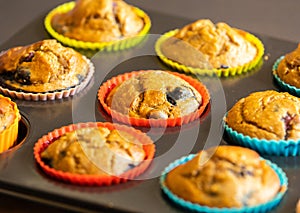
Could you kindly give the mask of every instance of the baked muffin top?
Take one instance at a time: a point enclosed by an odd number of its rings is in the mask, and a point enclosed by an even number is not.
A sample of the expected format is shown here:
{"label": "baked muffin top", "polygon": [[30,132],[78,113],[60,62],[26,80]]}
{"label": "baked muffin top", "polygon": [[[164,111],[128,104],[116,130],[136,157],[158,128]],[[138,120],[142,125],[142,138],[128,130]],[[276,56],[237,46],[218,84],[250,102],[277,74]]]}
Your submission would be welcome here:
{"label": "baked muffin top", "polygon": [[52,27],[59,33],[69,38],[87,42],[105,42],[114,41],[137,35],[144,27],[144,20],[136,14],[132,6],[121,0],[77,0],[74,8],[66,13],[60,14],[56,14],[53,18],[51,22]]}
{"label": "baked muffin top", "polygon": [[296,213],[300,213],[300,199],[299,199],[296,206]]}
{"label": "baked muffin top", "polygon": [[287,93],[272,91],[274,90],[266,90],[268,91],[255,92],[246,97],[239,100],[229,111],[225,119],[227,125],[238,132],[251,137],[260,139],[275,140],[299,140],[300,136],[300,99]]}
{"label": "baked muffin top", "polygon": [[7,98],[0,95],[0,133],[4,131],[6,129],[11,125],[13,124],[17,116],[19,116],[19,117],[21,116],[17,114],[14,107],[15,107],[14,103]]}
{"label": "baked muffin top", "polygon": [[166,177],[165,184],[171,191],[179,197],[190,202],[211,207],[229,207],[227,208],[238,207],[251,206],[263,203],[272,199],[280,191],[280,181],[275,171],[254,151],[246,148],[235,146],[220,146],[201,151],[191,160],[184,164],[180,165],[169,172]]}
{"label": "baked muffin top", "polygon": [[142,144],[138,141],[134,137],[123,131],[115,130],[110,130],[104,127],[86,127],[64,134],[52,143],[41,153],[41,157],[44,162],[54,169],[77,174],[101,174],[118,175],[137,165],[143,161],[145,157],[145,153]]}
{"label": "baked muffin top", "polygon": [[48,92],[66,89],[77,85],[87,76],[89,69],[89,65],[86,59],[81,54],[70,48],[63,46],[54,39],[47,40],[44,40],[25,46],[14,47],[0,53],[0,81],[2,86],[14,90],[28,92]]}
{"label": "baked muffin top", "polygon": [[175,35],[171,37],[161,44],[161,52],[168,58],[186,66],[197,68],[230,68],[243,65],[253,60],[256,56],[258,51],[255,45],[254,45],[245,38],[245,32],[231,27],[225,23],[219,23],[215,24],[207,19],[201,19],[189,24],[178,30]]}
{"label": "baked muffin top", "polygon": [[151,70],[142,72],[136,76],[129,79],[114,88],[108,95],[106,99],[106,104],[116,111],[131,117],[144,118],[163,119],[180,117],[196,111],[202,103],[202,98],[198,91],[187,82],[181,78],[164,71],[156,70]]}
{"label": "baked muffin top", "polygon": [[285,56],[278,65],[276,72],[280,79],[286,83],[296,87],[299,88],[300,88],[300,76],[299,78],[300,70],[300,44],[298,44],[298,47],[293,51],[285,55]]}

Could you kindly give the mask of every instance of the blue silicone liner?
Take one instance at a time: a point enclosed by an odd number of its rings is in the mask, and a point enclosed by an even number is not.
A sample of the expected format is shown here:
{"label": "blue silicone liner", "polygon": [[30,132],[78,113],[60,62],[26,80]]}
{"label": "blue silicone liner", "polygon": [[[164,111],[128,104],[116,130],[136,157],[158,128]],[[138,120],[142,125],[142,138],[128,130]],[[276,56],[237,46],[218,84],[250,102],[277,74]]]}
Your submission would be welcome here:
{"label": "blue silicone liner", "polygon": [[278,58],[273,65],[272,72],[273,70],[273,75],[276,82],[283,91],[289,92],[289,93],[298,97],[300,97],[300,89],[296,87],[286,83],[282,81],[279,77],[276,72],[279,64],[284,58],[284,56],[282,56]]}
{"label": "blue silicone liner", "polygon": [[242,134],[234,130],[230,127],[224,122],[224,127],[228,137],[230,141],[235,143],[244,147],[247,147],[252,149],[255,150],[261,154],[279,156],[296,156],[300,155],[300,140],[297,141],[293,140],[270,140],[254,138]]}
{"label": "blue silicone liner", "polygon": [[249,207],[237,208],[216,208],[204,206],[187,201],[180,198],[174,194],[166,187],[165,182],[166,177],[167,173],[176,167],[180,165],[185,163],[195,157],[195,154],[190,154],[179,159],[168,165],[164,170],[160,178],[160,183],[162,191],[167,195],[167,197],[178,205],[186,209],[197,212],[216,213],[251,213],[266,212],[278,205],[286,192],[288,187],[288,180],[283,170],[275,164],[268,160],[265,160],[277,174],[279,177],[281,185],[281,189],[274,199],[266,203],[254,206]]}

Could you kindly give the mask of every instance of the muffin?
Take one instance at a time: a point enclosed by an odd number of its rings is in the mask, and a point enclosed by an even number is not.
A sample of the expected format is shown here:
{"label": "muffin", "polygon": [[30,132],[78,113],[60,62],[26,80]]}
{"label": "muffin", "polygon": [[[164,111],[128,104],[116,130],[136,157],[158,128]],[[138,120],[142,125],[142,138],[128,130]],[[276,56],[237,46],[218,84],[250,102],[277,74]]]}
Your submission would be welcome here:
{"label": "muffin", "polygon": [[277,205],[287,189],[287,180],[285,175],[282,170],[272,163],[261,158],[258,153],[250,149],[236,146],[220,146],[218,147],[213,147],[207,150],[203,150],[196,154],[176,161],[168,166],[162,174],[161,181],[163,191],[167,193],[168,197],[183,207],[199,211],[212,212],[231,212],[231,210],[235,212],[247,212],[254,209],[258,212],[263,212],[272,208]]}
{"label": "muffin", "polygon": [[298,200],[296,208],[296,213],[300,213],[300,200]]}
{"label": "muffin", "polygon": [[279,58],[275,63],[273,67],[273,74],[277,82],[282,89],[291,93],[298,96],[300,95],[300,80],[299,76],[300,68],[300,43],[297,48],[291,52]]}
{"label": "muffin", "polygon": [[154,155],[155,148],[150,138],[143,133],[129,127],[108,123],[102,123],[83,123],[70,125],[53,131],[42,137],[35,145],[34,150],[35,159],[44,171],[49,175],[57,179],[81,185],[109,185],[115,183],[125,182],[127,179],[131,179],[140,174],[148,167]]}
{"label": "muffin", "polygon": [[[72,95],[75,93],[80,91],[89,81],[94,71],[94,68],[90,61],[79,53],[72,49],[63,46],[54,39],[47,40],[44,40],[25,46],[14,47],[5,51],[0,54],[0,82],[2,91],[13,90],[7,94],[25,100],[30,92],[39,99],[38,94],[52,93],[58,92],[58,95],[65,91]],[[20,94],[17,92],[23,92]]]}
{"label": "muffin", "polygon": [[259,39],[248,33],[238,29],[230,27],[227,23],[221,23],[214,24],[209,19],[202,19],[196,21],[181,28],[167,33],[159,39],[156,45],[156,50],[160,58],[165,62],[175,68],[189,72],[206,73],[209,69],[211,73],[215,72],[220,76],[225,76],[239,74],[248,71],[258,64],[263,54],[264,50],[263,45]]}
{"label": "muffin", "polygon": [[11,99],[0,95],[0,153],[5,151],[9,149],[9,148],[13,146],[17,139],[18,133],[19,120],[21,119],[21,114],[20,116],[19,110],[15,102],[11,101]]}
{"label": "muffin", "polygon": [[287,93],[270,90],[265,91],[255,92],[246,97],[241,99],[230,109],[225,117],[226,130],[230,137],[234,141],[244,145],[249,146],[263,153],[283,155],[290,154],[295,155],[299,154],[300,124],[300,99]]}
{"label": "muffin", "polygon": [[[133,119],[131,121],[137,121],[137,125],[141,124],[139,120],[145,121],[150,120],[154,121],[153,125],[155,125],[155,121],[167,121],[168,119],[175,120],[196,113],[201,109],[203,111],[209,100],[209,96],[204,86],[199,82],[187,76],[159,70],[150,70],[146,71],[139,71],[125,74],[112,79],[101,86],[98,95],[100,102],[109,113],[113,110],[119,114]],[[120,115],[116,115],[117,121]]]}
{"label": "muffin", "polygon": [[80,48],[96,49],[114,42],[143,35],[149,31],[150,25],[150,19],[144,12],[128,4],[122,0],[78,0],[75,2],[71,2],[60,6],[51,11],[46,18],[45,21],[46,28],[53,37],[68,45]]}

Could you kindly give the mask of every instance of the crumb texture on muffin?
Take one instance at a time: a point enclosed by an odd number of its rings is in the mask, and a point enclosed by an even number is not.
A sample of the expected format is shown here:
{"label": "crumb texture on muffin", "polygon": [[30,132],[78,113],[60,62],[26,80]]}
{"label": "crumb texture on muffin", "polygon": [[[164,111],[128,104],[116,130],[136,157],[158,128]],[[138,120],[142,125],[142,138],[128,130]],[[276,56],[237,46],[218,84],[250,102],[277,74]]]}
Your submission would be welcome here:
{"label": "crumb texture on muffin", "polygon": [[118,131],[117,129],[111,130],[104,127],[86,127],[88,128],[83,128],[64,134],[52,143],[41,153],[41,157],[44,162],[54,169],[77,174],[90,174],[119,175],[141,163],[145,157],[145,153],[142,144],[131,135],[123,131]]}
{"label": "crumb texture on muffin", "polygon": [[66,89],[78,85],[87,76],[89,69],[89,65],[86,59],[81,54],[70,48],[63,46],[54,39],[47,39],[49,40],[44,40],[25,46],[14,47],[5,51],[0,54],[0,81],[2,86],[17,91],[32,92],[36,93],[41,92],[48,92]]}
{"label": "crumb texture on muffin", "polygon": [[279,64],[277,69],[276,72],[278,76],[282,81],[295,87],[300,88],[300,79],[299,75],[300,69],[300,44],[298,44],[298,47],[293,51],[285,55],[285,56],[281,61]]}
{"label": "crumb texture on muffin", "polygon": [[66,13],[56,14],[53,18],[51,22],[52,27],[59,33],[69,38],[81,41],[90,42],[105,42],[116,41],[125,38],[137,35],[144,27],[144,20],[136,14],[132,6],[121,0],[77,0],[74,8]]}
{"label": "crumb texture on muffin", "polygon": [[6,129],[11,125],[13,124],[16,117],[20,117],[18,113],[17,115],[14,108],[15,107],[13,103],[7,98],[3,98],[3,97],[1,94],[0,97],[0,133],[4,131]]}
{"label": "crumb texture on muffin", "polygon": [[239,100],[229,111],[225,119],[227,125],[236,131],[254,138],[272,140],[270,139],[279,140],[299,140],[300,136],[300,99],[287,93],[268,90],[267,91],[255,92],[246,97]]}
{"label": "crumb texture on muffin", "polygon": [[165,182],[166,186],[175,194],[179,197],[187,201],[210,207],[217,207],[221,208],[226,207],[230,208],[235,207],[240,207],[251,206],[264,203],[275,197],[280,190],[280,180],[276,173],[255,151],[245,148],[234,146],[220,146],[216,148],[214,147],[201,151],[191,160],[183,164],[176,167],[167,174]]}
{"label": "crumb texture on muffin", "polygon": [[222,22],[215,24],[207,19],[201,19],[189,24],[178,30],[175,35],[171,37],[161,44],[161,52],[168,58],[186,66],[197,68],[231,68],[244,65],[245,64],[252,61],[256,56],[258,52],[257,47],[245,38],[246,32],[231,27],[227,24]]}
{"label": "crumb texture on muffin", "polygon": [[198,91],[187,82],[181,78],[164,71],[156,70],[152,70],[148,71],[142,72],[136,76],[129,79],[114,88],[108,95],[106,99],[107,105],[111,107],[111,109],[131,117],[142,118],[164,119],[180,117],[196,111],[202,103],[202,98]]}

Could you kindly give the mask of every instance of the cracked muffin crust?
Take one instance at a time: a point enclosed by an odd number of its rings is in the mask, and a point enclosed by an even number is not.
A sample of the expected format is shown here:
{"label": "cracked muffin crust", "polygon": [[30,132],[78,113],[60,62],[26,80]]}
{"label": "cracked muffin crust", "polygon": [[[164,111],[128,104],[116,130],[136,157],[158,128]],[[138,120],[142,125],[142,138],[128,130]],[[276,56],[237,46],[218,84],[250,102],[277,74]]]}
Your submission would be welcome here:
{"label": "cracked muffin crust", "polygon": [[219,68],[224,69],[240,66],[252,61],[258,55],[258,49],[254,44],[247,40],[245,36],[246,32],[231,27],[225,23],[219,23],[215,24],[207,19],[202,19],[185,26],[164,42],[162,43],[161,48],[162,53],[168,58],[179,63],[189,67],[210,69],[214,68],[219,69]]}
{"label": "cracked muffin crust", "polygon": [[57,14],[51,19],[51,24],[55,31],[69,38],[75,39],[79,41],[92,42],[104,42],[115,41],[137,35],[144,27],[144,19],[137,15],[133,9],[133,6],[129,5],[121,0],[77,0],[74,8],[70,11],[66,13]]}
{"label": "cracked muffin crust", "polygon": [[229,111],[225,119],[226,124],[234,130],[245,135],[247,135],[253,138],[272,140],[299,140],[300,136],[300,99],[287,93],[273,91],[268,89],[267,91],[255,92],[246,97],[239,100]]}
{"label": "cracked muffin crust", "polygon": [[89,70],[89,63],[81,54],[70,48],[63,46],[54,39],[40,41],[26,46],[15,47],[1,53],[0,56],[0,82],[3,87],[18,91],[38,93],[57,91],[67,89],[75,86],[79,84],[87,77]]}
{"label": "cracked muffin crust", "polygon": [[145,153],[141,143],[139,142],[132,136],[123,131],[115,130],[117,129],[111,130],[105,127],[85,127],[87,128],[78,129],[64,134],[48,146],[41,154],[42,160],[54,169],[75,174],[119,175],[132,168],[140,164],[145,159]]}
{"label": "cracked muffin crust", "polygon": [[189,83],[179,77],[176,76],[164,71],[156,70],[152,70],[148,71],[142,72],[136,76],[131,78],[116,86],[108,95],[106,99],[106,104],[114,110],[130,117],[143,118],[164,119],[181,117],[197,110],[201,105],[202,101],[202,97],[196,89],[192,87]]}
{"label": "cracked muffin crust", "polygon": [[207,150],[203,150],[196,155],[193,159],[172,169],[166,176],[165,183],[168,189],[179,197],[187,201],[210,207],[217,207],[221,208],[226,207],[230,208],[235,207],[243,207],[261,204],[269,201],[274,198],[281,189],[279,177],[273,169],[254,151],[249,149],[236,146],[221,146],[217,147],[213,147]]}
{"label": "cracked muffin crust", "polygon": [[280,62],[278,65],[276,72],[278,76],[282,81],[295,87],[300,88],[300,80],[299,76],[300,70],[300,44],[298,44],[298,47],[293,51],[285,55],[285,56]]}

